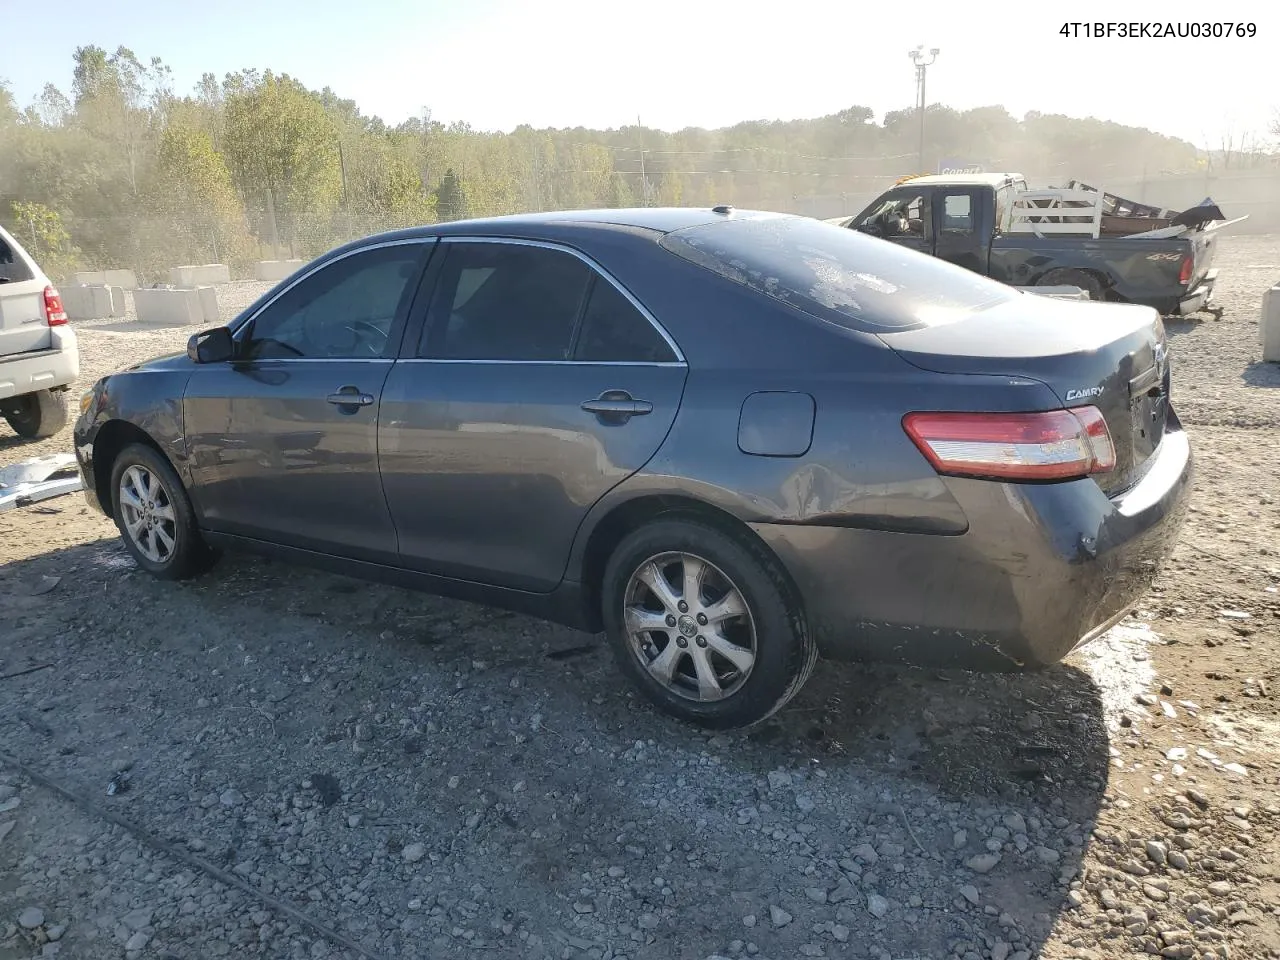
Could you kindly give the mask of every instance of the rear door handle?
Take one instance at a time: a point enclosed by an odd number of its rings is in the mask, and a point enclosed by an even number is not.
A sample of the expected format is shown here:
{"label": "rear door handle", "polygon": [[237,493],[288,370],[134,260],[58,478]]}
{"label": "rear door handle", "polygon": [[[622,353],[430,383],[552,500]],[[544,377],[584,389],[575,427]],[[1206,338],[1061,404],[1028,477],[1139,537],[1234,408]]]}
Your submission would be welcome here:
{"label": "rear door handle", "polygon": [[652,412],[653,406],[651,402],[634,398],[626,390],[607,390],[598,397],[581,403],[581,409],[594,414],[603,422],[624,423],[634,416],[646,415]]}
{"label": "rear door handle", "polygon": [[341,406],[367,406],[373,404],[375,400],[373,395],[361,392],[356,386],[347,385],[342,387],[336,392],[329,394],[326,398],[328,403]]}

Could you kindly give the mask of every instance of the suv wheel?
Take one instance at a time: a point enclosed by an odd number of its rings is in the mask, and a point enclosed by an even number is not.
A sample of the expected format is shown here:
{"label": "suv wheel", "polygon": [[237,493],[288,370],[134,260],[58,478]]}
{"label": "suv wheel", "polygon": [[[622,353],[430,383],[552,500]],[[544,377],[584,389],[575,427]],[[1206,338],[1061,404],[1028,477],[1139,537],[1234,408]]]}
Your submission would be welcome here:
{"label": "suv wheel", "polygon": [[22,438],[37,439],[52,437],[62,430],[68,420],[68,408],[67,391],[43,390],[14,398],[6,408],[4,416],[11,428]]}

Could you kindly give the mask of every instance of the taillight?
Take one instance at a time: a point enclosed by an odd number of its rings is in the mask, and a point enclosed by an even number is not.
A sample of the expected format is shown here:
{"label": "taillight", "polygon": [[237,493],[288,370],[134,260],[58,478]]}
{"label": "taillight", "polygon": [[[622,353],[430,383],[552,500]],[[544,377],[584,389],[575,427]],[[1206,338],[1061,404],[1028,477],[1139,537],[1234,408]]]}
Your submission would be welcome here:
{"label": "taillight", "polygon": [[46,286],[43,295],[47,323],[49,327],[68,324],[68,317],[59,294],[54,286]]}
{"label": "taillight", "polygon": [[1185,286],[1191,282],[1193,271],[1193,257],[1187,254],[1183,259],[1179,275],[1179,284]]}
{"label": "taillight", "polygon": [[1068,409],[1029,413],[920,412],[908,414],[903,421],[905,430],[932,465],[941,474],[979,478],[1024,481],[1072,479],[1109,471],[1115,467],[1115,450],[1102,414],[1094,405]]}

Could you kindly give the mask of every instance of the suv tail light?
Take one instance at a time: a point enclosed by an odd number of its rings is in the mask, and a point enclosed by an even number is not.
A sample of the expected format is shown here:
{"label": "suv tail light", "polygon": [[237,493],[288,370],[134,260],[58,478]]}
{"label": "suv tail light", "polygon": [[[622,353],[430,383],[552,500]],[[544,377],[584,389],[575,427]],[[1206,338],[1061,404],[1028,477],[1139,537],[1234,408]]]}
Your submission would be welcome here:
{"label": "suv tail light", "polygon": [[1109,471],[1115,467],[1115,450],[1102,414],[1094,405],[1068,409],[1030,413],[987,413],[921,412],[908,414],[903,421],[904,429],[939,474],[989,479],[1033,481],[1072,479]]}
{"label": "suv tail light", "polygon": [[1183,259],[1179,275],[1179,284],[1185,286],[1189,284],[1192,278],[1194,261],[1192,255],[1186,255]]}
{"label": "suv tail light", "polygon": [[56,288],[52,286],[46,286],[43,293],[47,324],[51,327],[61,325],[68,324],[68,316],[65,310],[59,294]]}

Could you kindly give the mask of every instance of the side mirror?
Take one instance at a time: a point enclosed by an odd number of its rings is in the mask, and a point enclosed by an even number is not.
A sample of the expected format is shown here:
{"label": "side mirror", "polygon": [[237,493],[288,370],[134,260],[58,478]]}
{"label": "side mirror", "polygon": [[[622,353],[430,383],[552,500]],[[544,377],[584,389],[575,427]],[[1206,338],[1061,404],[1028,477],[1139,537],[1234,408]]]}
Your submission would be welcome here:
{"label": "side mirror", "polygon": [[189,339],[187,346],[187,356],[195,363],[200,364],[221,363],[233,360],[235,344],[230,331],[227,327],[223,326],[210,329],[194,335]]}

